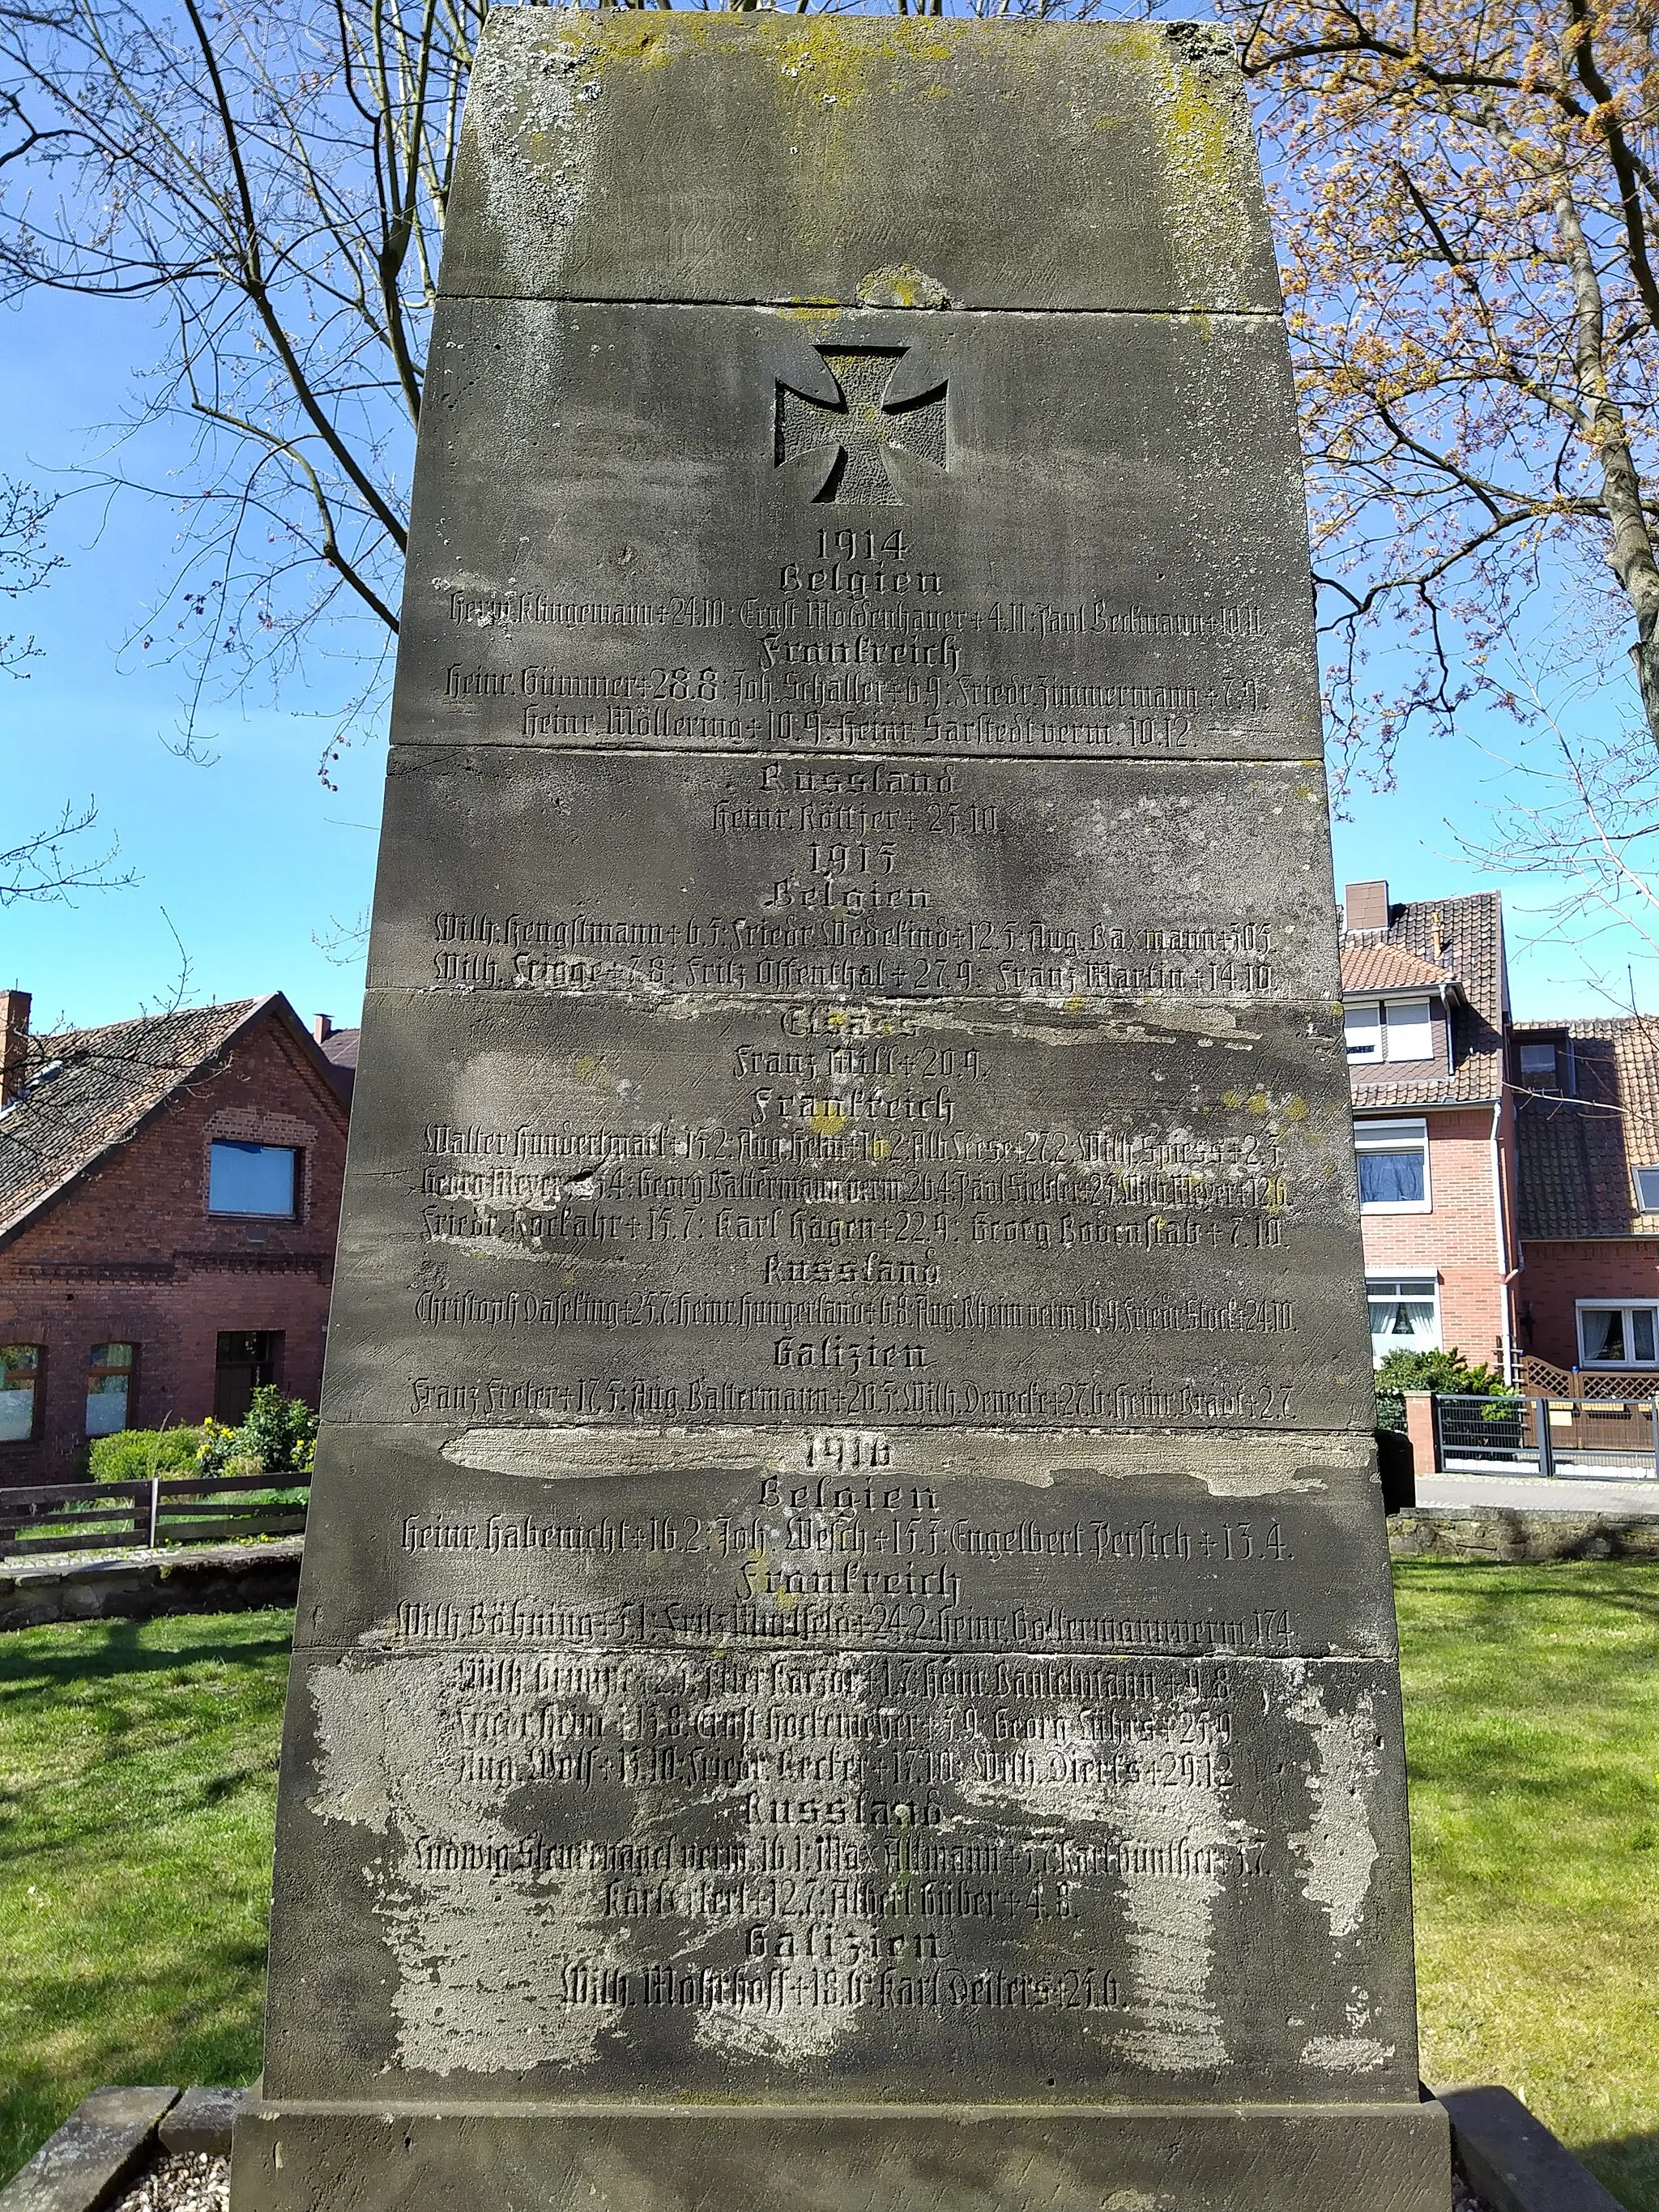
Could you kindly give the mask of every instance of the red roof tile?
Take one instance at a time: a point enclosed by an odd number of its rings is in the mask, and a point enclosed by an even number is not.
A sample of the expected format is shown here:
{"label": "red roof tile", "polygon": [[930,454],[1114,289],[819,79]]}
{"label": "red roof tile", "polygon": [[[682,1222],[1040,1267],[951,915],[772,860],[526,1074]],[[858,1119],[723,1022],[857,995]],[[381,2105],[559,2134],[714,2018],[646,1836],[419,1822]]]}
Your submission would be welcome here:
{"label": "red roof tile", "polygon": [[1595,1022],[1515,1024],[1515,1044],[1551,1042],[1571,1048],[1558,1054],[1558,1065],[1569,1090],[1561,1093],[1516,1085],[1516,1128],[1520,1229],[1523,1238],[1569,1238],[1659,1235],[1659,1218],[1638,1211],[1632,1170],[1638,1166],[1659,1166],[1659,1018],[1638,1016]]}
{"label": "red roof tile", "polygon": [[1455,898],[1407,903],[1394,908],[1387,932],[1345,933],[1341,939],[1345,991],[1383,991],[1401,987],[1375,980],[1350,985],[1350,961],[1369,960],[1379,967],[1384,956],[1402,956],[1414,963],[1413,981],[1437,993],[1442,981],[1459,987],[1450,1006],[1451,1066],[1440,1072],[1407,1076],[1399,1068],[1360,1065],[1350,1069],[1356,1109],[1490,1103],[1500,1097],[1504,1076],[1504,977],[1500,899],[1494,892]]}
{"label": "red roof tile", "polygon": [[1381,938],[1345,939],[1341,954],[1341,980],[1344,994],[1384,993],[1412,989],[1437,991],[1449,980],[1444,970],[1404,947]]}
{"label": "red roof tile", "polygon": [[255,999],[88,1029],[30,1036],[24,1089],[0,1114],[0,1238],[100,1156],[130,1136],[143,1120],[170,1095],[212,1065],[238,1030],[266,1006],[286,1006],[279,994]]}

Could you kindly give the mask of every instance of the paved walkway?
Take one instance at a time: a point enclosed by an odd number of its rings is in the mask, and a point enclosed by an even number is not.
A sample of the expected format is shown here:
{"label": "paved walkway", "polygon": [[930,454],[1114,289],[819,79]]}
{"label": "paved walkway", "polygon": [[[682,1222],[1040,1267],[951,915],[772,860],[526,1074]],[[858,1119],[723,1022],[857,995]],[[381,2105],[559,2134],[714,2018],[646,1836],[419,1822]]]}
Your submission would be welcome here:
{"label": "paved walkway", "polygon": [[1659,1516],[1659,1480],[1596,1479],[1566,1477],[1550,1480],[1528,1475],[1438,1474],[1418,1476],[1415,1494],[1419,1507],[1486,1507],[1622,1516]]}

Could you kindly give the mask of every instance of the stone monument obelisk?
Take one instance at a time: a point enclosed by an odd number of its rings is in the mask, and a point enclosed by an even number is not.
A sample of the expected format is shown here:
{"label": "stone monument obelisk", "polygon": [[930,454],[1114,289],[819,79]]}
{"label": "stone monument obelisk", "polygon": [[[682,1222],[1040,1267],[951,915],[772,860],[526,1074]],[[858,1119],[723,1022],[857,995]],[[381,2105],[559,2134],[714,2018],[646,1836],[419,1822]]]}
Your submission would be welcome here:
{"label": "stone monument obelisk", "polygon": [[490,15],[467,104],[425,395],[351,1161],[283,1771],[264,2099],[236,2135],[236,2212],[359,2212],[369,2207],[956,2212],[1446,2212],[1447,2128],[1418,2082],[1400,1702],[1362,1301],[1301,483],[1276,273],[1237,68],[1215,28],[502,9]]}

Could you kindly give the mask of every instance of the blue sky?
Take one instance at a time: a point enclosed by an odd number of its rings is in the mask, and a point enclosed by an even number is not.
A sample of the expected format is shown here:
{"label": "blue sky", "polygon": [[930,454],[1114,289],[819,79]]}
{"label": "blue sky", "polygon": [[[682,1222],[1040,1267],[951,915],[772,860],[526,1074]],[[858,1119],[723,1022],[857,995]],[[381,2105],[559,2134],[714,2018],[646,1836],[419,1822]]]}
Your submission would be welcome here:
{"label": "blue sky", "polygon": [[[184,672],[120,650],[167,568],[178,519],[166,502],[125,494],[106,504],[96,494],[70,498],[52,519],[52,544],[66,563],[45,590],[0,611],[5,629],[33,629],[44,650],[26,682],[0,677],[0,753],[8,798],[1,842],[91,796],[138,881],[127,889],[77,894],[72,905],[17,903],[0,911],[0,981],[33,991],[36,1024],[117,1018],[167,994],[179,968],[174,931],[191,960],[190,996],[199,1003],[283,990],[301,1012],[356,1021],[362,989],[362,959],[334,966],[312,940],[361,912],[371,896],[385,748],[368,744],[345,756],[328,792],[315,771],[332,726],[301,693],[291,708],[227,708],[207,717],[219,760],[208,768],[174,757]],[[99,427],[120,419],[131,374],[151,358],[143,310],[101,302],[45,299],[0,318],[0,469],[49,488],[67,482],[56,473],[107,444]],[[144,457],[158,474],[167,460],[152,444]]]}
{"label": "blue sky", "polygon": [[[138,880],[128,889],[79,895],[72,905],[15,905],[0,911],[0,981],[33,990],[38,1024],[118,1018],[167,995],[179,969],[175,931],[191,962],[190,996],[200,1003],[283,989],[302,1016],[326,1011],[340,1024],[356,1020],[362,994],[362,958],[337,966],[313,941],[366,908],[371,891],[385,750],[368,744],[346,756],[331,793],[317,779],[316,763],[331,728],[299,694],[289,708],[225,709],[210,719],[220,758],[208,769],[174,757],[163,744],[178,730],[179,672],[118,651],[167,567],[177,520],[165,503],[125,495],[106,508],[87,496],[59,509],[53,541],[68,564],[46,591],[0,613],[0,627],[33,629],[45,651],[26,683],[0,676],[0,757],[7,795],[1,842],[91,796]],[[1608,1011],[1590,970],[1623,977],[1629,959],[1640,1005],[1659,1005],[1659,976],[1637,942],[1560,932],[1542,912],[1550,893],[1536,878],[1508,884],[1475,869],[1459,854],[1459,835],[1478,835],[1503,793],[1503,771],[1470,735],[1417,741],[1403,753],[1394,793],[1355,796],[1355,820],[1335,824],[1336,879],[1383,875],[1401,898],[1504,890],[1516,1012],[1526,1017]],[[151,357],[143,311],[118,305],[55,299],[0,317],[0,470],[48,485],[101,441],[97,427],[120,418],[131,375]],[[1496,747],[1514,749],[1508,727],[1484,732]],[[157,474],[167,463],[151,447],[147,463]]]}

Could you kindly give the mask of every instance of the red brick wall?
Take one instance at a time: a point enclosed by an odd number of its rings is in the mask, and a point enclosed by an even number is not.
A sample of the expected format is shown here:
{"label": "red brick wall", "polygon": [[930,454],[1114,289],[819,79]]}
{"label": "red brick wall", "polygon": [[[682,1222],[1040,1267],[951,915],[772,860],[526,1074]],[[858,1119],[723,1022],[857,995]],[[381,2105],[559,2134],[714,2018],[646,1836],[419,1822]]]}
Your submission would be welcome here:
{"label": "red brick wall", "polygon": [[[317,1404],[345,1154],[345,1108],[280,1014],[272,1012],[234,1042],[229,1059],[187,1086],[128,1143],[100,1164],[0,1251],[0,1340],[46,1346],[44,1401],[33,1443],[0,1445],[0,1484],[64,1479],[84,1442],[86,1381],[90,1347],[106,1341],[135,1342],[140,1349],[128,1425],[196,1423],[212,1411],[219,1331],[277,1331],[284,1337],[281,1387]],[[216,1136],[304,1147],[300,1219],[253,1224],[206,1214],[209,1146]],[[166,1270],[170,1279],[145,1280],[135,1269]]]}
{"label": "red brick wall", "polygon": [[[1478,1362],[1493,1362],[1500,1344],[1506,1295],[1498,1257],[1491,1143],[1492,1121],[1491,1107],[1427,1112],[1431,1212],[1362,1214],[1360,1220],[1367,1274],[1436,1273],[1439,1279],[1442,1344]],[[1415,1119],[1404,1109],[1395,1109],[1383,1119]]]}
{"label": "red brick wall", "polygon": [[1531,1330],[1522,1328],[1518,1337],[1522,1348],[1569,1370],[1579,1365],[1575,1301],[1596,1297],[1659,1299],[1659,1237],[1629,1237],[1614,1239],[1567,1241],[1528,1239],[1525,1248],[1526,1266],[1518,1287],[1530,1308]]}

